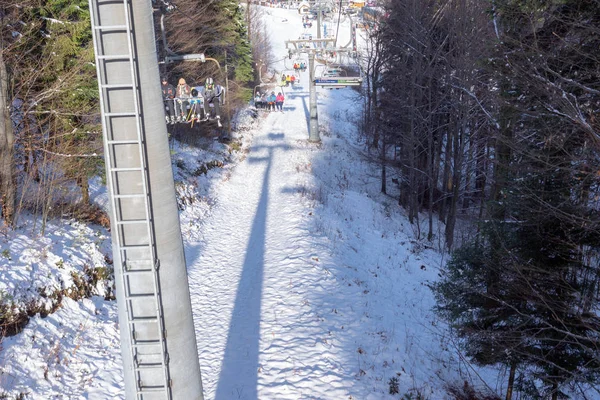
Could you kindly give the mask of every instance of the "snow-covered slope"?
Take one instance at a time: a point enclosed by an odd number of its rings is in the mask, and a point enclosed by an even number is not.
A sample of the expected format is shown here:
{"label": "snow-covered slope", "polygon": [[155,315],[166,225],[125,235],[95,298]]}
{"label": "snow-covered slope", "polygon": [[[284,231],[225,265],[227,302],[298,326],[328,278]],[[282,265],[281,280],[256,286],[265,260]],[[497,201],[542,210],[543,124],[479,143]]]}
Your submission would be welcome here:
{"label": "snow-covered slope", "polygon": [[[321,146],[309,144],[307,120],[309,106],[308,85],[285,88],[285,113],[270,113],[255,134],[249,154],[219,187],[215,206],[200,226],[201,237],[198,243],[187,243],[191,291],[206,399],[295,399],[302,398],[343,399],[394,398],[388,394],[390,378],[396,377],[404,394],[415,388],[427,394],[437,393],[430,378],[441,372],[439,358],[443,356],[436,337],[435,319],[431,314],[432,296],[425,283],[435,277],[441,256],[413,240],[413,231],[392,199],[380,195],[376,166],[369,163],[355,147],[360,104],[357,92],[350,89],[320,92],[319,105],[323,142]],[[284,40],[297,38],[302,30],[293,10],[269,9],[266,17],[276,58],[285,57]],[[276,67],[281,72],[287,68],[282,59]],[[308,72],[301,73],[301,82],[308,82]]]}
{"label": "snow-covered slope", "polygon": [[[202,373],[206,399],[398,399],[400,395],[422,393],[430,399],[444,399],[443,382],[456,379],[455,353],[431,311],[434,299],[426,284],[436,279],[442,256],[428,244],[415,239],[415,233],[394,198],[380,195],[378,168],[362,153],[358,131],[360,101],[356,90],[319,91],[319,111],[322,145],[308,144],[308,86],[286,88],[285,112],[268,114],[236,137],[250,147],[230,158],[225,147],[216,143],[207,151],[177,144],[174,160],[179,192],[187,197],[181,215]],[[115,303],[97,297],[79,302],[66,301],[62,309],[47,318],[35,317],[20,335],[3,340],[0,351],[0,387],[11,398],[23,392],[30,399],[122,399],[121,363]],[[268,9],[267,24],[280,71],[286,70],[284,39],[296,39],[302,31],[300,16],[294,10]],[[73,243],[65,244],[65,235],[48,244],[57,257],[65,257]],[[205,174],[190,173],[198,164],[215,158],[225,166],[212,169]],[[397,379],[400,394],[389,395],[391,378]],[[0,256],[0,268],[13,268],[18,262],[7,263]],[[306,83],[309,75],[306,71],[300,81]],[[2,250],[11,240],[3,239]]]}

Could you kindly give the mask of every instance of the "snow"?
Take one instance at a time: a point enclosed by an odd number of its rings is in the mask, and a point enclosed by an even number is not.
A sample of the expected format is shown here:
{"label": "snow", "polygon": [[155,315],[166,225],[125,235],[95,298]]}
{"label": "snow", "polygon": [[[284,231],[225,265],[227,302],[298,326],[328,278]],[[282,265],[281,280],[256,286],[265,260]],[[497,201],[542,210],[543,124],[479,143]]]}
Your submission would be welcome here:
{"label": "snow", "polygon": [[43,319],[38,317],[31,320],[24,332],[16,336],[4,340],[2,344],[2,388],[14,394],[21,393],[32,399],[74,399],[78,398],[101,399],[118,398],[122,396],[123,382],[121,374],[122,364],[119,348],[116,302],[107,302],[97,296],[77,302],[67,298],[59,311]]}
{"label": "snow", "polygon": [[[398,399],[389,393],[389,379],[397,377],[401,395],[419,392],[431,399],[443,399],[446,382],[462,384],[459,369],[474,379],[481,375],[499,393],[503,382],[494,370],[472,370],[458,357],[445,325],[433,315],[434,298],[428,285],[436,280],[444,258],[435,244],[422,241],[393,196],[379,194],[379,167],[365,153],[358,130],[360,100],[355,90],[319,91],[318,109],[322,144],[308,143],[308,71],[301,75],[302,86],[286,89],[285,113],[273,112],[256,121],[249,117],[237,123],[242,152],[229,152],[227,146],[216,142],[200,147],[174,141],[173,160],[178,193],[205,399]],[[21,334],[4,339],[0,345],[0,385],[7,396],[25,395],[26,399],[123,399],[123,385],[116,303],[97,296],[76,302],[66,297],[58,311],[46,317],[34,316]],[[68,287],[71,273],[86,264],[103,265],[104,254],[110,256],[109,237],[105,229],[59,219],[43,237],[32,235],[31,222],[0,238],[0,251],[7,249],[11,259],[0,256],[0,288],[4,296],[23,297],[22,305],[41,287]],[[303,30],[297,10],[270,9],[266,19],[276,58],[286,55],[283,39],[296,39]],[[97,180],[92,192],[97,202],[106,205],[106,193]],[[194,174],[198,167],[210,163],[216,167]],[[274,67],[285,71],[284,60]]]}

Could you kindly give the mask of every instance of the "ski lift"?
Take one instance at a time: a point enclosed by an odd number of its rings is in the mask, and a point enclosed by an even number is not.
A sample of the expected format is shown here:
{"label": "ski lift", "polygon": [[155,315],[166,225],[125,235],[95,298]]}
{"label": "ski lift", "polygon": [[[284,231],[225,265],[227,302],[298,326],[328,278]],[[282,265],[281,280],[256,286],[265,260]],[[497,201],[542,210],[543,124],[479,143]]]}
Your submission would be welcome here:
{"label": "ski lift", "polygon": [[314,80],[314,85],[328,89],[338,89],[345,88],[349,86],[360,86],[362,83],[362,77],[359,75],[352,75],[348,73],[349,68],[338,65],[326,65],[320,76]]}
{"label": "ski lift", "polygon": [[360,86],[362,83],[362,78],[358,77],[332,77],[328,78],[316,78],[313,83],[317,86],[322,87],[326,89],[338,89],[345,88],[349,86]]}
{"label": "ski lift", "polygon": [[312,27],[313,24],[312,21],[305,16],[303,16],[302,19],[303,28],[307,29]]}
{"label": "ski lift", "polygon": [[[213,120],[217,121],[217,126],[221,128],[220,113],[217,113],[217,107],[212,98],[208,104],[209,107],[207,111],[204,106],[205,101],[203,95],[205,90],[204,86],[196,86],[195,88],[199,94],[197,98],[181,99],[165,100],[165,109],[168,109],[166,102],[173,101],[172,105],[174,110],[178,110],[177,103],[179,103],[179,107],[184,115],[174,121],[167,119],[167,123],[173,124],[177,122],[194,124],[194,122]],[[159,61],[159,64],[167,64],[177,62],[193,61],[204,63],[208,61],[216,62],[219,71],[223,74],[218,61],[212,58],[206,57],[204,53],[192,54],[177,54],[168,47],[164,25],[164,18],[166,13],[173,10],[161,6],[160,10],[161,14],[160,21],[161,34],[164,50],[166,54],[163,60]],[[219,93],[216,97],[219,105],[224,105],[224,101],[226,90],[222,85],[216,85],[216,89]],[[204,113],[203,119],[199,116]],[[170,4],[165,2],[165,0],[161,0],[165,4]]]}
{"label": "ski lift", "polygon": [[313,39],[313,37],[312,33],[308,32],[303,32],[298,38],[298,40],[305,41],[303,42],[298,43],[298,48],[302,49],[305,48],[307,49],[313,47],[313,43],[311,43]]}
{"label": "ski lift", "polygon": [[280,92],[285,94],[284,87],[280,85],[273,83],[262,83],[254,87],[253,96],[253,100],[255,108],[260,111],[268,111],[268,103],[267,98],[270,93],[274,92],[278,93]]}
{"label": "ski lift", "polygon": [[296,83],[300,83],[300,77],[299,72],[303,72],[306,71],[308,63],[307,60],[304,59],[300,57],[295,58],[292,62],[298,66],[297,70],[295,70],[296,74]]}
{"label": "ski lift", "polygon": [[[284,65],[285,69],[282,71],[282,75],[288,76],[287,75],[293,76],[295,77],[293,82],[294,84],[299,83],[300,83],[300,72],[305,70],[306,68],[306,62],[300,58],[296,58],[293,62],[293,65],[290,67],[287,63],[285,59],[284,60]],[[304,70],[300,68],[300,64],[304,62],[305,66]],[[294,66],[298,66],[295,69]],[[283,79],[280,80],[283,82]]]}
{"label": "ski lift", "polygon": [[217,126],[221,129],[220,113],[216,110],[223,105],[226,92],[225,88],[220,85],[215,85],[216,95],[208,99],[208,103],[205,104],[207,100],[204,94],[205,90],[205,86],[191,86],[192,97],[184,98],[175,98],[165,100],[165,110],[172,108],[177,115],[173,118],[167,117],[167,124],[191,123],[192,128],[196,122],[216,121]]}
{"label": "ski lift", "polygon": [[285,69],[282,73],[280,81],[283,87],[284,86],[289,87],[290,85],[294,85],[300,82],[300,79],[299,72],[294,70],[295,69]]}
{"label": "ski lift", "polygon": [[342,75],[346,75],[346,72],[339,66],[332,65],[334,66],[330,66],[326,67],[322,73],[321,77],[325,78],[336,77],[341,77]]}

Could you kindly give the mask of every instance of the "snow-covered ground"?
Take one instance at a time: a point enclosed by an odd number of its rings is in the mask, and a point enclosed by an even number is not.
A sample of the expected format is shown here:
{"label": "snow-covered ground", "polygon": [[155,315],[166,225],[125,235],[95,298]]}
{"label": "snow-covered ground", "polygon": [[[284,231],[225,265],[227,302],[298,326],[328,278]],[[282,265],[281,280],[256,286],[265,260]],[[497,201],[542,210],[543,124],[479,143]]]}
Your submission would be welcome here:
{"label": "snow-covered ground", "polygon": [[[176,142],[174,165],[183,209],[181,214],[205,399],[399,399],[401,395],[421,393],[428,399],[445,399],[444,385],[448,382],[463,384],[459,372],[476,379],[483,375],[497,392],[503,380],[491,371],[473,370],[460,360],[443,324],[433,314],[434,298],[427,284],[436,280],[443,257],[436,249],[437,245],[419,241],[394,197],[380,194],[378,167],[364,154],[357,128],[361,101],[357,91],[346,89],[335,91],[319,90],[318,106],[322,145],[308,144],[308,72],[303,72],[300,85],[285,89],[285,113],[272,112],[236,133],[244,151],[228,154],[227,147],[216,142],[205,150]],[[21,334],[3,340],[0,345],[0,386],[9,399],[23,393],[27,399],[121,399],[123,384],[115,302],[95,297],[81,301],[64,300],[63,307],[46,318],[34,317]],[[86,258],[108,253],[107,234],[102,228],[74,227],[58,221],[50,236],[29,239],[23,230],[0,236],[0,254],[7,248],[9,257],[0,256],[2,293],[30,283],[32,269],[39,272],[34,279],[44,279],[59,272],[68,259],[72,269],[87,262]],[[280,72],[286,70],[284,39],[296,39],[302,31],[300,16],[294,10],[268,9],[266,20]],[[192,173],[200,164],[215,160],[219,166],[202,174]],[[398,378],[399,394],[389,395],[391,378]]]}

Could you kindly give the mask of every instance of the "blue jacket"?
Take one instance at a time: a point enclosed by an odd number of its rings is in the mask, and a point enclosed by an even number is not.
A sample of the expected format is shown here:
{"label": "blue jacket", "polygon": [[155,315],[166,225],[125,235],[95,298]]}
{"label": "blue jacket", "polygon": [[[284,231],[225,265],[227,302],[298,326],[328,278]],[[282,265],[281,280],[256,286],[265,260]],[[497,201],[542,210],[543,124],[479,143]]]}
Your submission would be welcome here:
{"label": "blue jacket", "polygon": [[268,97],[268,102],[275,102],[276,100],[276,95],[272,94]]}

